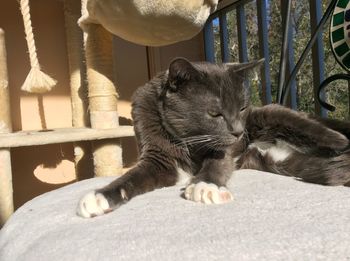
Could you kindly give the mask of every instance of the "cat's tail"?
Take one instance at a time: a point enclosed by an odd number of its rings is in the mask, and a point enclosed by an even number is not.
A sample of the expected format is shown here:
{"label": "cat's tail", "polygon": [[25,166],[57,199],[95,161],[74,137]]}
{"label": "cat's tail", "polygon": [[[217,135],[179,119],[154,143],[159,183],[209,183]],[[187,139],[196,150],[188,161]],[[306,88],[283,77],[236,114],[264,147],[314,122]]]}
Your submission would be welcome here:
{"label": "cat's tail", "polygon": [[347,152],[340,155],[332,157],[318,157],[307,155],[300,153],[294,153],[284,160],[285,161],[275,162],[271,167],[273,168],[269,170],[278,174],[289,176],[293,176],[307,182],[333,186],[340,185],[350,186],[350,152]]}

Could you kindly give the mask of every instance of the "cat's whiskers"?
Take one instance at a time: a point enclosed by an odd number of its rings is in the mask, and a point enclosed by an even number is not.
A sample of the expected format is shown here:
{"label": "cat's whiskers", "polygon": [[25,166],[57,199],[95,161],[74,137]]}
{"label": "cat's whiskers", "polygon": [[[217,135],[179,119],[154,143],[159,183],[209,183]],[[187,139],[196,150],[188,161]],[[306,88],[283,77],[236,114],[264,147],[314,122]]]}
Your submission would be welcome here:
{"label": "cat's whiskers", "polygon": [[221,137],[217,136],[212,136],[212,138],[208,140],[207,141],[200,144],[201,145],[196,147],[196,151],[202,150],[204,149],[206,151],[213,150],[217,150],[223,146],[222,140]]}
{"label": "cat's whiskers", "polygon": [[[189,146],[194,147],[192,146],[196,146],[196,150],[202,149],[202,148],[206,146],[206,144],[212,140],[214,138],[216,138],[212,135],[199,135],[195,136],[192,136],[184,138],[183,138],[179,141],[182,145],[187,147]],[[200,145],[199,147],[197,146]]]}
{"label": "cat's whiskers", "polygon": [[197,145],[201,144],[205,144],[210,142],[214,139],[210,138],[206,138],[208,139],[196,140],[194,140],[186,142],[189,146]]}
{"label": "cat's whiskers", "polygon": [[214,140],[212,141],[207,144],[208,148],[208,149],[217,150],[220,146],[220,141],[218,140]]}
{"label": "cat's whiskers", "polygon": [[191,136],[186,138],[182,138],[181,141],[187,144],[191,145],[204,142],[207,142],[216,137],[212,135],[198,135],[196,136]]}
{"label": "cat's whiskers", "polygon": [[218,150],[224,147],[232,145],[232,144],[236,141],[231,138],[227,137],[226,138],[218,135],[198,135],[194,136],[191,136],[179,139],[180,140],[174,140],[173,143],[175,146],[179,146],[182,147],[188,151],[188,147],[194,147],[196,151],[202,150],[206,151],[211,150]]}

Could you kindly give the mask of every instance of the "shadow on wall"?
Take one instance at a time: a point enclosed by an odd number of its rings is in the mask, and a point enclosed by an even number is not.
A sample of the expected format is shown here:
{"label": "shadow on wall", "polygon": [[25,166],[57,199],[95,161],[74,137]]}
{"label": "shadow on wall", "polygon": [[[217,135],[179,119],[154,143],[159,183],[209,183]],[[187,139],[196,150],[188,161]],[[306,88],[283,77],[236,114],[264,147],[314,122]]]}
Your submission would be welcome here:
{"label": "shadow on wall", "polygon": [[[12,165],[13,179],[15,208],[17,208],[23,204],[29,199],[51,190],[55,189],[74,182],[75,176],[74,178],[73,147],[73,143],[66,143],[64,144],[59,144],[20,148],[15,148],[11,150]],[[34,152],[35,157],[32,156]],[[61,166],[58,169],[57,166]]]}

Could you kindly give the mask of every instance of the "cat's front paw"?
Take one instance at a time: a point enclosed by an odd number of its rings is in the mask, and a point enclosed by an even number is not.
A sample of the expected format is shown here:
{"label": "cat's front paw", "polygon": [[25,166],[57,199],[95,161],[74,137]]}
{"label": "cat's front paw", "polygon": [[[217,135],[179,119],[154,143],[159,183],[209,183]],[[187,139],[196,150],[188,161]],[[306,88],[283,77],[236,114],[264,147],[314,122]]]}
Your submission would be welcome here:
{"label": "cat's front paw", "polygon": [[220,187],[220,189],[217,185],[210,183],[200,182],[196,184],[191,184],[188,186],[186,188],[184,195],[186,199],[191,200],[197,202],[201,202],[207,204],[220,204],[229,202],[233,200],[233,197],[231,193],[228,189],[224,187]]}
{"label": "cat's front paw", "polygon": [[98,193],[94,191],[92,191],[87,194],[81,198],[78,205],[77,212],[78,215],[85,218],[89,218],[97,216],[102,215],[111,211],[112,210],[107,199],[106,199],[102,193]]}

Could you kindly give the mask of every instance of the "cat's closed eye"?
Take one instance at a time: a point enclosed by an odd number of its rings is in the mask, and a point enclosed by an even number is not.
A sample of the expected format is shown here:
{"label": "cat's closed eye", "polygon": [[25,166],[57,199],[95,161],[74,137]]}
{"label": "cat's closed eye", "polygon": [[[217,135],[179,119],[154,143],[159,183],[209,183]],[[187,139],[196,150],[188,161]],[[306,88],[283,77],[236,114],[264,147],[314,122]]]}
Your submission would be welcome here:
{"label": "cat's closed eye", "polygon": [[214,110],[208,110],[208,112],[207,112],[209,116],[214,117],[212,118],[216,118],[223,117],[222,113],[218,111]]}
{"label": "cat's closed eye", "polygon": [[242,112],[246,110],[248,106],[244,106],[240,108],[240,112]]}

